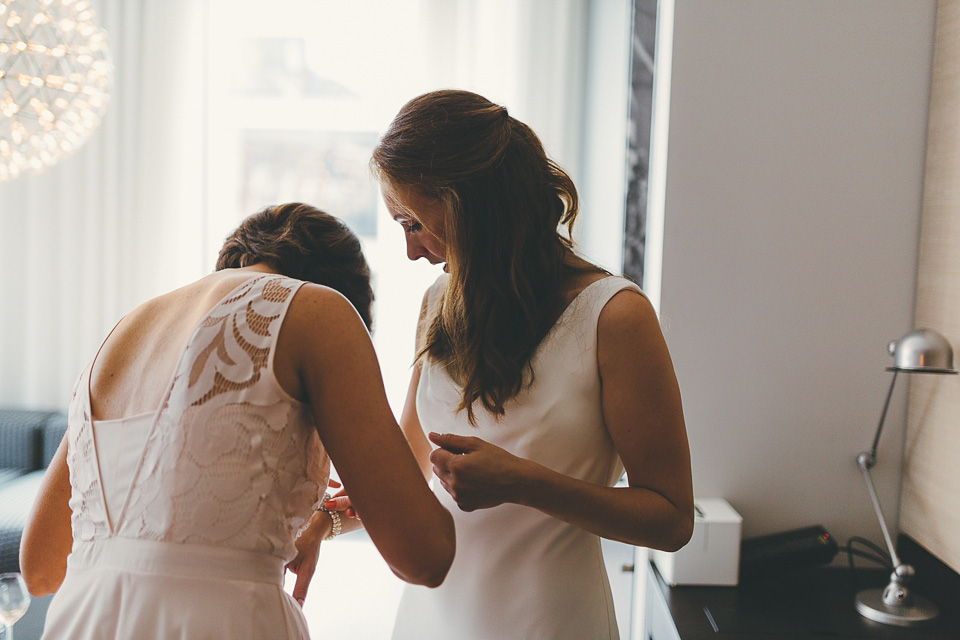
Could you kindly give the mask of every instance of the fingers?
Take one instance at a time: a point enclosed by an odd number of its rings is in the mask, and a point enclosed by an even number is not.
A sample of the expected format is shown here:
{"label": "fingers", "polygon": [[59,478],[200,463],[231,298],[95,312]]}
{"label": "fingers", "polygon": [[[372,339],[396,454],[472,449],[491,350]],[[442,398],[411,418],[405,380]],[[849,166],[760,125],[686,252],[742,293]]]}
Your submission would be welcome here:
{"label": "fingers", "polygon": [[323,505],[328,509],[338,511],[343,511],[352,506],[349,496],[345,495],[340,495],[327,500]]}
{"label": "fingers", "polygon": [[432,463],[436,471],[437,467],[438,467],[445,472],[449,470],[449,466],[452,460],[456,458],[458,454],[454,453],[442,448],[439,448],[432,451],[429,457],[430,462]]}
{"label": "fingers", "polygon": [[479,508],[476,504],[461,493],[456,490],[452,482],[452,481],[438,475],[438,479],[441,485],[454,500],[461,511],[467,512],[471,512]]}
{"label": "fingers", "polygon": [[438,480],[445,491],[446,490],[453,498],[453,493],[452,489],[447,480],[438,476]]}
{"label": "fingers", "polygon": [[335,511],[341,511],[346,517],[360,520],[356,510],[352,505],[350,498],[342,491],[335,496],[324,502],[324,505],[327,509]]}
{"label": "fingers", "polygon": [[443,449],[455,453],[467,453],[476,449],[482,441],[478,438],[470,436],[461,436],[453,434],[439,434],[432,431],[428,437],[434,443]]}
{"label": "fingers", "polygon": [[451,467],[459,456],[443,449],[435,449],[430,456],[430,460],[433,465],[433,471],[434,475],[439,481],[445,490],[456,500],[457,496],[453,487],[454,481],[454,476]]}
{"label": "fingers", "polygon": [[316,568],[316,559],[304,559],[298,568],[297,574],[297,579],[292,594],[294,598],[302,607],[306,598],[308,589]]}
{"label": "fingers", "polygon": [[327,484],[329,487],[334,488],[338,488],[342,487],[342,484],[336,480],[332,478],[329,478]]}

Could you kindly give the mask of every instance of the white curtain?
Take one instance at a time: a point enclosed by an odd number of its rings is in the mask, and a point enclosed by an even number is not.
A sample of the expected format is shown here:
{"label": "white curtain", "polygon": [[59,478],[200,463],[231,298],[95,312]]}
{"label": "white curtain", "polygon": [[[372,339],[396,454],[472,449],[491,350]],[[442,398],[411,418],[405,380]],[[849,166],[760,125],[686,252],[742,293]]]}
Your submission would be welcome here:
{"label": "white curtain", "polygon": [[[267,11],[261,18],[281,35],[284,20],[294,21],[295,31],[320,39],[332,26],[305,20],[336,0],[263,3],[201,0],[95,0],[99,24],[107,30],[115,71],[110,107],[99,130],[79,153],[45,172],[0,186],[0,406],[65,409],[74,380],[119,317],[140,302],[208,273],[219,236],[247,212],[237,211],[239,199],[221,183],[238,181],[239,154],[214,132],[231,103],[228,93],[208,101],[208,91],[226,83],[216,47],[208,57],[207,42],[215,46],[229,11]],[[604,155],[621,171],[626,138],[617,133],[601,153],[593,142],[584,145],[586,87],[601,77],[589,69],[596,7],[616,2],[627,7],[630,0],[419,0],[401,20],[389,10],[380,15],[365,2],[354,7],[361,16],[333,23],[354,34],[369,28],[384,36],[372,39],[382,50],[371,54],[363,85],[373,84],[384,107],[382,128],[404,101],[432,88],[453,87],[472,90],[504,105],[539,134],[549,154],[571,173],[582,193],[589,192],[589,174],[616,174],[593,160]],[[336,554],[322,555],[318,574],[330,577],[314,581],[305,611],[314,630],[330,637],[388,637],[400,590],[374,549],[345,543]],[[379,223],[392,229],[366,247],[377,279],[377,344],[385,376],[399,378],[390,397],[398,411],[405,392],[415,324],[423,289],[438,274],[424,265],[424,281],[418,281],[404,255],[401,234],[383,213]],[[329,616],[329,611],[352,612],[372,595],[380,603],[377,615]],[[289,108],[263,114],[265,119],[290,119]],[[625,123],[626,99],[615,101]],[[398,42],[410,48],[400,53],[390,47]],[[349,72],[345,61],[333,76]],[[269,120],[262,129],[284,128]],[[341,114],[329,116],[347,128]],[[598,218],[585,214],[582,226]]]}
{"label": "white curtain", "polygon": [[148,297],[183,284],[210,267],[199,262],[203,176],[201,172],[203,99],[202,82],[202,4],[193,0],[102,0],[94,3],[98,22],[107,32],[115,71],[109,108],[99,129],[79,152],[43,173],[0,185],[0,406],[65,408],[75,377],[97,348],[101,339],[125,312]]}
{"label": "white curtain", "polygon": [[513,116],[529,124],[541,138],[549,154],[577,179],[580,173],[589,6],[587,0],[423,0],[423,24],[426,79],[435,88],[459,88],[475,91],[496,102],[506,105]]}
{"label": "white curtain", "polygon": [[[186,283],[211,270],[211,249],[219,240],[204,236],[221,228],[212,224],[231,203],[211,202],[207,161],[208,129],[207,2],[199,0],[96,0],[97,21],[107,32],[115,71],[110,106],[101,125],[81,151],[43,173],[0,185],[0,406],[65,408],[74,379],[120,316],[146,299]],[[549,154],[569,170],[583,191],[583,120],[590,0],[420,0],[420,33],[409,33],[410,45],[423,47],[423,66],[410,72],[409,97],[433,88],[454,87],[473,90],[509,107],[512,114],[531,125],[542,138]],[[420,291],[402,294],[418,304]],[[394,289],[387,271],[379,280]],[[381,313],[379,327],[384,328],[389,316]]]}
{"label": "white curtain", "polygon": [[580,251],[593,261],[616,273],[622,270],[623,212],[626,189],[626,159],[632,0],[423,0],[424,67],[431,88],[454,87],[472,90],[507,106],[512,115],[530,125],[542,140],[548,154],[570,173],[580,192],[582,213],[575,228]]}

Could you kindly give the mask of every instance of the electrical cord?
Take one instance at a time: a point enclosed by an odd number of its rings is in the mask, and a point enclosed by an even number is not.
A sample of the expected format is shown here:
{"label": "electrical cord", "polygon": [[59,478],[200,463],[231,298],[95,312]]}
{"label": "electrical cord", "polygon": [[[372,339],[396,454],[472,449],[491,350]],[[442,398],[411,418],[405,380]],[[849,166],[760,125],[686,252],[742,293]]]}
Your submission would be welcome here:
{"label": "electrical cord", "polygon": [[[875,555],[875,554],[850,547],[840,547],[839,551],[847,553],[850,561],[852,562],[852,556],[857,556],[872,561],[877,564],[884,566],[884,568],[891,568],[890,563],[883,558]],[[854,568],[852,564],[850,568]]]}
{"label": "electrical cord", "polygon": [[865,538],[858,536],[852,536],[848,541],[848,546],[853,542],[857,542],[873,550],[879,557],[883,558],[887,566],[890,566],[890,561],[887,555],[887,551],[873,542]]}
{"label": "electrical cord", "polygon": [[[858,583],[856,573],[857,569],[854,563],[854,556],[866,559],[880,565],[887,570],[893,570],[891,560],[886,555],[883,549],[869,540],[858,536],[853,536],[848,539],[847,545],[839,548],[839,551],[847,553],[848,559],[848,564],[854,584]],[[869,551],[862,550],[854,547],[855,542],[869,549]]]}

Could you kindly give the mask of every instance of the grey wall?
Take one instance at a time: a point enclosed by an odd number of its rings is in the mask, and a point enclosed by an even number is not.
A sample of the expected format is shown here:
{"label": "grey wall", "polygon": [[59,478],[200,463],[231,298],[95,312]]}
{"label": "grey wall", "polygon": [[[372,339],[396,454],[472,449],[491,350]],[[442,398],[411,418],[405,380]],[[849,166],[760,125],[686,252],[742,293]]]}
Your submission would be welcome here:
{"label": "grey wall", "polygon": [[[851,534],[882,541],[854,456],[870,444],[887,387],[887,343],[912,328],[927,111],[936,4],[934,0],[807,0],[675,0],[663,238],[661,319],[682,387],[698,497],[726,497],[744,517],[744,535],[752,536],[821,522],[844,543]],[[893,398],[874,476],[891,525],[896,523],[905,408],[905,384]]]}

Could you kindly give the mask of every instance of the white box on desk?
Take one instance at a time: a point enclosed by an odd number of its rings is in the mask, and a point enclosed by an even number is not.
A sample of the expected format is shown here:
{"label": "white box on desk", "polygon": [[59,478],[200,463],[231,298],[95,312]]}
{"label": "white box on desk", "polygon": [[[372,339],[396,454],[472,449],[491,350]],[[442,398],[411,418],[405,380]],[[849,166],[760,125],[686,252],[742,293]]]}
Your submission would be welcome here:
{"label": "white box on desk", "polygon": [[695,517],[693,534],[687,545],[675,552],[651,550],[651,556],[664,580],[671,586],[688,585],[734,586],[738,584],[739,570],[742,518],[726,500],[717,498],[695,498]]}

